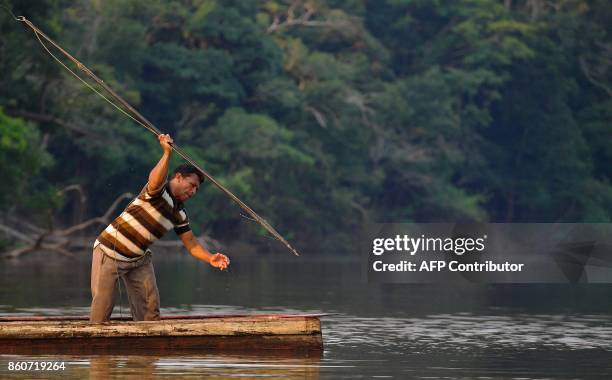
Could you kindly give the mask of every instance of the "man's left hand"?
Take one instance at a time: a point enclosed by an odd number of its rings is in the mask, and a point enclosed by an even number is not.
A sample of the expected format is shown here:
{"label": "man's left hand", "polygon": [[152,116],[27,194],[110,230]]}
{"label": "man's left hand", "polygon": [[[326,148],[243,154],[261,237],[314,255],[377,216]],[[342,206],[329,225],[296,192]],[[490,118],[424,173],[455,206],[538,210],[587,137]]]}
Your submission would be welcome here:
{"label": "man's left hand", "polygon": [[210,261],[210,265],[217,268],[221,270],[225,270],[229,266],[230,262],[229,258],[223,254],[219,253],[215,253],[211,258]]}

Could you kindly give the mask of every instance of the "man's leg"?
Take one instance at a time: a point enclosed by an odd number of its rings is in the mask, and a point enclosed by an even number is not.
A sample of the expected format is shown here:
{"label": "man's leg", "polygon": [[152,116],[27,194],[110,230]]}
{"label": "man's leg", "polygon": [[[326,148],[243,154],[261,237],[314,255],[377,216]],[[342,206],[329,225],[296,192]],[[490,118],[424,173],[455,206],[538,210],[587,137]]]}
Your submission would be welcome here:
{"label": "man's leg", "polygon": [[123,277],[126,286],[128,298],[134,321],[148,321],[160,319],[160,310],[159,292],[157,287],[154,269],[150,256],[144,258],[142,264],[127,271]]}
{"label": "man's leg", "polygon": [[114,306],[116,294],[116,287],[118,275],[118,269],[115,261],[104,254],[98,245],[93,251],[92,258],[91,283],[92,301],[90,315],[90,322],[95,323],[105,322],[109,320]]}

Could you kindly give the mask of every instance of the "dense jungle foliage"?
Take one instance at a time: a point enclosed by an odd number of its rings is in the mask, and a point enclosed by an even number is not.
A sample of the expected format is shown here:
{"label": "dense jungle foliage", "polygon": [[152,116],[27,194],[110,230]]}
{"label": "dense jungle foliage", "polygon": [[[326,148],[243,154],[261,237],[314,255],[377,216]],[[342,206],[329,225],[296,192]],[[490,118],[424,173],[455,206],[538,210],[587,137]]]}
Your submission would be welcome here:
{"label": "dense jungle foliage", "polygon": [[[146,0],[12,1],[10,5],[16,14],[25,16],[79,59],[185,149],[212,174],[304,251],[339,251],[353,242],[360,227],[369,222],[430,222],[475,221],[506,222],[608,222],[612,221],[612,8],[608,0]],[[121,192],[139,192],[162,151],[155,137],[95,95],[48,56],[31,31],[2,10],[0,19],[0,221],[16,216],[44,226],[52,218],[57,225],[69,225],[103,214]],[[279,249],[256,224],[242,217],[241,210],[213,186],[207,185],[186,206],[195,231],[222,241],[240,241]],[[90,230],[92,240],[103,226]]]}

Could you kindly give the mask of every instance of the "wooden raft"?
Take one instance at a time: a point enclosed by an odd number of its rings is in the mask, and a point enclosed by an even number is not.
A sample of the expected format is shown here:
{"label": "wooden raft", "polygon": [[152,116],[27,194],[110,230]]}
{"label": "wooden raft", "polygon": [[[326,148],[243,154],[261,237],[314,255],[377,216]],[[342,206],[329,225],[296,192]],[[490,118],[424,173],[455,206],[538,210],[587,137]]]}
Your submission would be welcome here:
{"label": "wooden raft", "polygon": [[270,314],[262,315],[184,316],[163,317],[161,321],[144,321],[136,322],[123,319],[114,319],[110,322],[97,324],[89,323],[86,317],[0,317],[0,354],[20,354],[65,353],[70,354],[99,353],[135,353],[167,351],[171,352],[201,350],[234,351],[283,350],[320,353],[323,348],[321,332],[320,315],[291,315]]}

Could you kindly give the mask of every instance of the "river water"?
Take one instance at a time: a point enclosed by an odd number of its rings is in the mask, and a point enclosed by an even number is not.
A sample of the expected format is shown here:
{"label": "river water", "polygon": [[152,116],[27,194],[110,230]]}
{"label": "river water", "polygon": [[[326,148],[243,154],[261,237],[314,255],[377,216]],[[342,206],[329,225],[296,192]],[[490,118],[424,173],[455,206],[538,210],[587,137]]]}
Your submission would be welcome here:
{"label": "river water", "polygon": [[[324,351],[321,357],[304,357],[256,352],[241,356],[205,352],[182,355],[11,356],[0,354],[0,378],[88,378],[92,379],[125,378],[198,378],[202,377],[309,378],[492,379],[612,379],[612,285],[471,285],[447,287],[442,285],[388,285],[368,284],[362,277],[360,261],[348,258],[324,256],[294,258],[283,253],[253,257],[232,256],[232,268],[227,272],[216,271],[185,254],[155,252],[154,261],[164,314],[299,313],[322,313]],[[90,264],[86,253],[74,260],[40,253],[14,261],[0,261],[0,315],[84,315],[88,313]],[[8,363],[19,361],[49,361],[65,363],[65,370],[56,372],[8,371]],[[115,308],[115,316],[130,315],[124,290],[121,305]]]}

